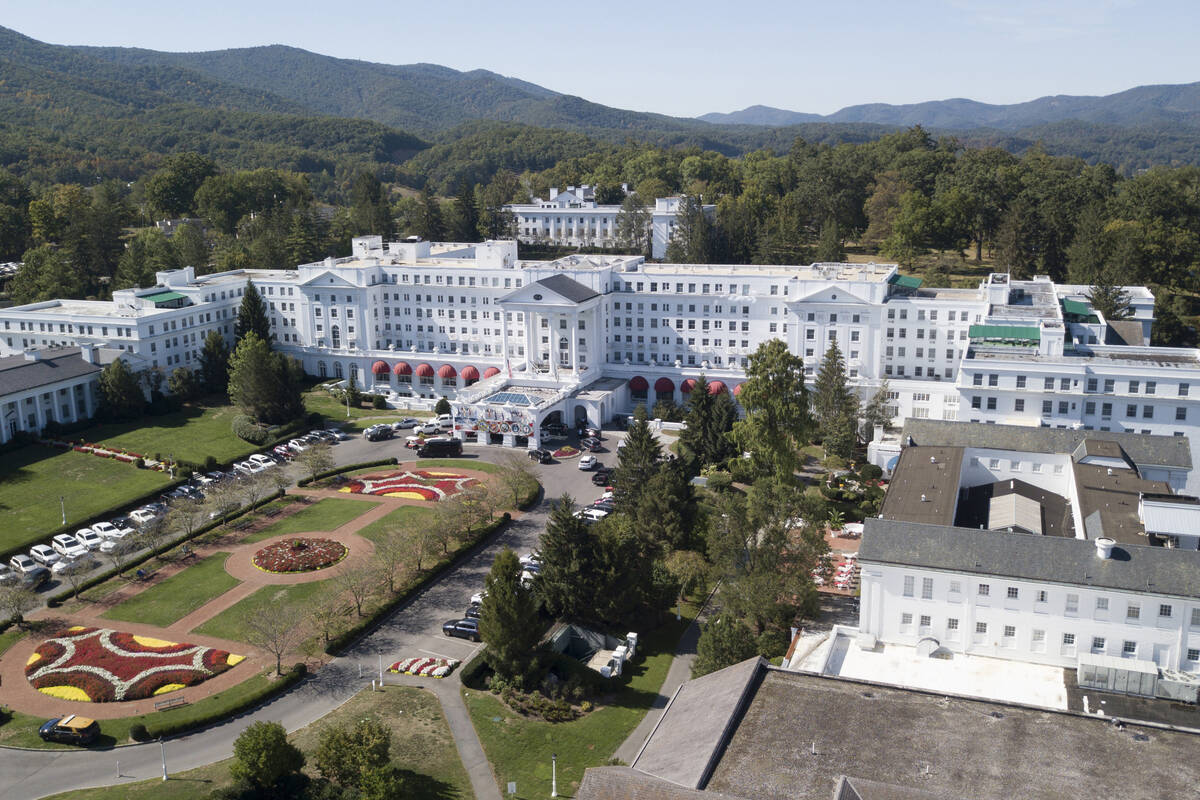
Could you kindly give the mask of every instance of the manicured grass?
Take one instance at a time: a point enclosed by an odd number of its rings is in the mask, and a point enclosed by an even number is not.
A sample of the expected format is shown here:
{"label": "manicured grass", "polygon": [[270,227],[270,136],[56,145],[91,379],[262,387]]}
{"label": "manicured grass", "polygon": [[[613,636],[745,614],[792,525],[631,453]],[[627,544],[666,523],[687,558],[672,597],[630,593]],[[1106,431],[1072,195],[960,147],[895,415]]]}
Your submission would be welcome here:
{"label": "manicured grass", "polygon": [[319,531],[331,531],[373,509],[379,503],[358,500],[335,498],[323,498],[303,509],[279,520],[247,537],[244,541],[253,542],[280,535]]}
{"label": "manicured grass", "polygon": [[[222,713],[226,708],[231,713],[267,687],[272,682],[265,673],[255,675],[237,685],[190,705],[149,714],[101,721],[101,736],[95,746],[101,748],[128,742],[132,726],[139,723],[147,725],[165,725],[206,716],[212,713]],[[37,729],[45,721],[46,717],[37,717],[17,712],[9,722],[0,726],[0,746],[74,750],[78,747],[43,742],[37,735]]]}
{"label": "manicured grass", "polygon": [[222,552],[214,554],[109,609],[102,616],[109,619],[142,623],[164,627],[169,626],[214,598],[237,586],[241,582],[227,573],[224,568],[225,559],[231,554]]}
{"label": "manicured grass", "polygon": [[426,523],[435,512],[430,508],[415,506],[403,506],[391,512],[382,518],[361,529],[358,533],[379,545],[387,538],[386,533],[389,529],[398,528],[404,530],[411,530]]}
{"label": "manicured grass", "polygon": [[[347,421],[347,404],[338,400],[322,389],[317,388],[303,394],[303,400],[308,413],[317,412],[334,421]],[[363,418],[378,417],[382,421],[386,419],[392,421],[405,417],[411,417],[422,419],[432,416],[430,412],[388,408],[376,409],[369,405],[369,401],[360,407],[351,407],[349,419],[354,420]]]}
{"label": "manicured grass", "polygon": [[415,467],[419,469],[436,468],[456,468],[473,470],[490,474],[500,474],[504,471],[502,466],[481,460],[465,459],[424,459],[415,461]]}
{"label": "manicured grass", "polygon": [[685,605],[681,610],[682,622],[671,620],[639,642],[640,654],[631,671],[621,678],[614,696],[600,708],[572,722],[552,723],[529,719],[513,713],[494,694],[470,689],[462,690],[469,712],[500,786],[516,780],[519,798],[542,798],[550,796],[551,754],[557,754],[559,795],[574,795],[586,768],[605,764],[646,714],[664,681],[680,636],[697,612],[696,608]]}
{"label": "manicured grass", "polygon": [[35,543],[60,527],[62,523],[60,496],[64,498],[68,524],[81,525],[90,518],[170,484],[169,476],[159,472],[139,469],[130,464],[89,454],[36,445],[31,445],[0,456],[0,550]]}
{"label": "manicured grass", "polygon": [[328,580],[305,583],[275,586],[265,586],[196,628],[195,633],[237,641],[242,641],[244,626],[243,621],[249,616],[272,614],[272,609],[284,606],[301,607],[311,599],[326,591],[337,591]]}
{"label": "manicured grass", "polygon": [[24,636],[24,632],[18,629],[14,628],[4,633],[0,634],[0,656]]}
{"label": "manicured grass", "polygon": [[82,437],[89,442],[109,445],[150,457],[156,454],[196,463],[203,463],[208,455],[223,463],[238,459],[256,451],[258,447],[235,436],[232,431],[232,420],[242,412],[230,405],[206,406],[190,404],[180,411],[160,416],[145,416],[133,421],[98,426],[72,435],[73,439]]}
{"label": "manicured grass", "polygon": [[[316,776],[312,761],[321,731],[332,726],[353,724],[362,718],[376,718],[393,730],[391,761],[401,768],[417,774],[411,796],[415,798],[442,798],[446,800],[467,800],[473,797],[469,782],[437,700],[430,692],[414,687],[389,687],[383,692],[363,692],[320,720],[290,735],[289,739],[305,753],[309,762],[306,773]],[[172,775],[168,781],[152,780],[97,789],[82,790],[54,795],[52,800],[202,800],[215,790],[232,785],[229,769],[232,760],[225,760],[205,767]]]}

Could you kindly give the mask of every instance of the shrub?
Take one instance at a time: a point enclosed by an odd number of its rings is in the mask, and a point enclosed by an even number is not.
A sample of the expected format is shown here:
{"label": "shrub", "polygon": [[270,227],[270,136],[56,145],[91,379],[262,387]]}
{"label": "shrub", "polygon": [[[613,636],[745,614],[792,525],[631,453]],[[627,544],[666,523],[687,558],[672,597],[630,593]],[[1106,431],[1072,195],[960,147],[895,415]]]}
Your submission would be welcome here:
{"label": "shrub", "polygon": [[786,632],[778,629],[768,629],[757,637],[756,645],[759,655],[768,660],[785,654],[790,643]]}
{"label": "shrub", "polygon": [[143,458],[139,458],[135,460],[134,464],[137,469],[145,469],[145,462]]}
{"label": "shrub", "polygon": [[716,491],[723,491],[728,489],[732,486],[733,478],[729,472],[711,472],[707,477],[707,485],[709,489]]}
{"label": "shrub", "polygon": [[130,727],[130,736],[134,741],[141,742],[149,741],[150,738],[149,733],[145,725],[141,723],[136,723]]}
{"label": "shrub", "polygon": [[729,459],[729,471],[732,481],[741,484],[752,484],[759,477],[757,471],[753,466],[751,460],[738,457]]}
{"label": "shrub", "polygon": [[859,474],[862,479],[866,481],[879,480],[882,476],[883,472],[881,468],[873,464],[866,464],[860,469]]}
{"label": "shrub", "polygon": [[218,467],[218,463],[215,457],[211,455],[206,455],[204,463],[204,469],[206,472],[215,471]]}
{"label": "shrub", "polygon": [[232,421],[232,428],[235,435],[246,441],[260,446],[265,444],[269,437],[269,431],[267,427],[257,424],[253,418],[243,415],[239,415]]}
{"label": "shrub", "polygon": [[307,667],[306,663],[302,662],[298,662],[293,665],[292,672],[297,675],[302,677],[307,674]]}
{"label": "shrub", "polygon": [[375,394],[372,399],[372,405],[374,409],[379,410],[387,409],[386,399],[381,395]]}

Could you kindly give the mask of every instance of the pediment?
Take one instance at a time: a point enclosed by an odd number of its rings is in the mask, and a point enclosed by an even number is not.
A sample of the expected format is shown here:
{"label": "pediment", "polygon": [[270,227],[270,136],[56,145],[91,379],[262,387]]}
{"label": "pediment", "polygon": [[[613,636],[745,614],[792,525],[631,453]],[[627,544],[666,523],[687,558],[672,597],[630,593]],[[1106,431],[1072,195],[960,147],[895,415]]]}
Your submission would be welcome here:
{"label": "pediment", "polygon": [[830,303],[860,305],[870,305],[869,301],[842,287],[823,287],[805,296],[799,297],[789,302],[789,306],[803,303]]}
{"label": "pediment", "polygon": [[304,281],[301,285],[316,288],[350,288],[357,289],[361,287],[330,271],[326,270]]}

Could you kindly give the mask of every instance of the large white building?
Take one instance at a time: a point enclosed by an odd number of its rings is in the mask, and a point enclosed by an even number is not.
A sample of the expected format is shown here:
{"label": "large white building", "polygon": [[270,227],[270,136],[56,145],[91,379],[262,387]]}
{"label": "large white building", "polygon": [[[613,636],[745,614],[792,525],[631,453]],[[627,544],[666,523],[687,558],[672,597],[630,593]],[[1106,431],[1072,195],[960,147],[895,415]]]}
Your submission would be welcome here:
{"label": "large white building", "polygon": [[[514,241],[434,245],[419,240],[385,244],[379,237],[358,237],[351,256],[279,270],[241,270],[197,277],[191,269],[159,273],[157,287],[116,291],[111,301],[58,300],[0,309],[0,352],[92,343],[126,350],[165,370],[196,364],[205,334],[215,329],[232,341],[234,317],[247,281],[253,281],[267,302],[278,346],[319,377],[344,378],[355,372],[361,385],[381,384],[397,392],[431,398],[443,395],[473,408],[500,442],[525,444],[523,431],[555,413],[566,422],[606,422],[615,413],[662,398],[683,402],[699,374],[737,396],[749,355],[764,341],[777,337],[803,358],[810,378],[835,338],[843,352],[850,378],[865,396],[888,379],[894,417],[1189,435],[1200,420],[1200,350],[1148,347],[1155,298],[1143,288],[1130,286],[1134,319],[1109,324],[1086,304],[1086,287],[1057,285],[1044,278],[1018,282],[996,273],[975,289],[927,289],[889,264],[815,264],[807,266],[693,265],[660,264],[625,255],[571,256],[552,261],[521,261]],[[505,387],[530,390],[508,403],[484,402]]]}
{"label": "large white building", "polygon": [[[598,205],[595,199],[594,187],[585,185],[578,187],[570,186],[564,192],[551,187],[548,199],[535,198],[528,204],[513,204],[503,207],[515,216],[518,241],[534,244],[551,244],[580,247],[612,248],[618,246],[618,219],[621,212],[621,205]],[[653,207],[646,209],[653,259],[663,259],[675,229],[675,220],[683,197],[656,198]],[[707,215],[715,213],[715,205],[704,205],[703,209]]]}

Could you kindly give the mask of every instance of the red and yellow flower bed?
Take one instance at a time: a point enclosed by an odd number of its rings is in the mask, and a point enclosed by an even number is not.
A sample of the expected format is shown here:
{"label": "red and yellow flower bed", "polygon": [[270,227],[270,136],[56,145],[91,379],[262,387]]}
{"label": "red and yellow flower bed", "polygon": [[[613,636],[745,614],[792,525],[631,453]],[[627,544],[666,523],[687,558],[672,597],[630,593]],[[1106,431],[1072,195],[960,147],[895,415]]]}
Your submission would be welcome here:
{"label": "red and yellow flower bed", "polygon": [[256,552],[252,560],[254,566],[263,571],[273,573],[294,573],[315,571],[331,567],[345,558],[348,553],[347,547],[339,542],[328,539],[300,537],[283,540],[267,546]]}
{"label": "red and yellow flower bed", "polygon": [[145,699],[195,685],[226,671],[245,658],[226,651],[192,644],[170,642],[113,630],[76,626],[65,630],[41,643],[28,660],[25,671],[28,681],[39,691],[60,699],[87,702],[114,702]]}
{"label": "red and yellow flower bed", "polygon": [[339,492],[404,498],[409,499],[435,501],[450,497],[478,483],[475,479],[459,473],[434,470],[413,470],[383,474],[360,476],[339,488]]}
{"label": "red and yellow flower bed", "polygon": [[568,445],[560,448],[552,453],[553,457],[560,459],[574,457],[579,455],[581,451],[578,449]]}

